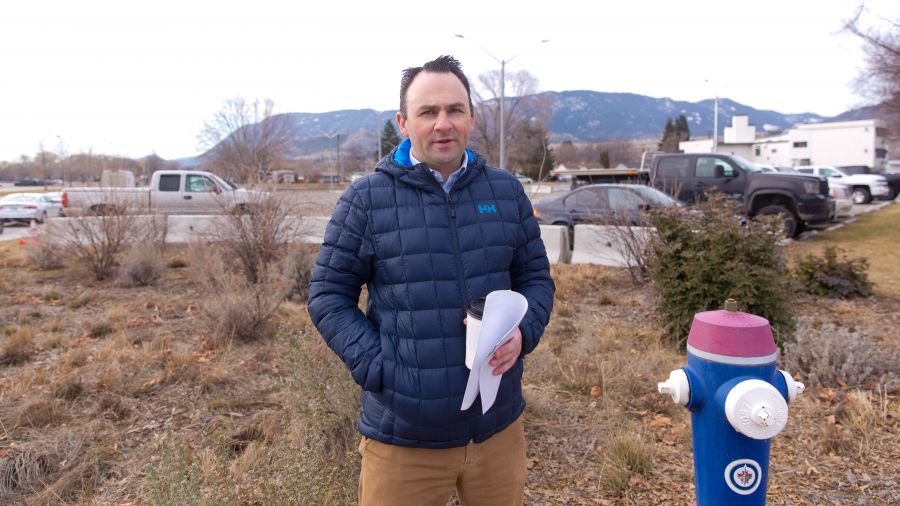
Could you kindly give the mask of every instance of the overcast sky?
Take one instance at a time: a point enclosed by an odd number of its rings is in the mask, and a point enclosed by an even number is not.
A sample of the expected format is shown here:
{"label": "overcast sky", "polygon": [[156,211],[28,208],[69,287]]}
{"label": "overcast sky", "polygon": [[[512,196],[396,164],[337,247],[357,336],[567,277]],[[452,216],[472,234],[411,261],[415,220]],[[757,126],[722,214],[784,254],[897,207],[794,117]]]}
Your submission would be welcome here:
{"label": "overcast sky", "polygon": [[[200,2],[191,0],[142,2],[83,0],[34,0],[4,3],[0,10],[0,160],[12,160],[45,149],[70,153],[82,151],[140,157],[153,152],[168,159],[198,154],[197,134],[228,97],[272,98],[278,112],[316,112],[365,108],[397,110],[400,71],[443,54],[454,54],[471,78],[500,66],[483,49],[508,62],[506,72],[527,70],[539,79],[541,91],[587,90],[634,93],[694,102],[717,95],[758,108],[788,113],[809,112],[832,116],[866,102],[852,90],[852,82],[863,66],[861,43],[839,29],[857,8],[858,0],[778,0],[608,1],[492,2],[480,1],[430,2],[358,0],[291,2],[265,0]],[[896,20],[899,1],[869,0],[868,10]]]}

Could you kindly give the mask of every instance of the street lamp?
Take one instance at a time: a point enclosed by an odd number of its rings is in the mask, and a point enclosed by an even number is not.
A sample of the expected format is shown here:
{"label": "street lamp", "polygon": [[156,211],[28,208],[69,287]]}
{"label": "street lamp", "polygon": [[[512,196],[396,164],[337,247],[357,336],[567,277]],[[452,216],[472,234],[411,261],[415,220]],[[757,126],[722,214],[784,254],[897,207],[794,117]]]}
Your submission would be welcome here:
{"label": "street lamp", "polygon": [[[472,42],[497,62],[501,65],[500,78],[500,130],[499,134],[500,140],[499,164],[501,169],[505,169],[505,78],[505,65],[522,53],[517,54],[508,59],[499,59],[477,42],[469,38]],[[455,37],[462,39],[467,38],[462,34],[455,34]],[[541,44],[549,42],[548,38],[538,42]]]}
{"label": "street lamp", "polygon": [[[713,129],[713,135],[712,152],[717,152],[718,139],[717,135],[718,127],[718,94],[714,92],[714,106]],[[709,79],[705,79],[706,83],[710,84]]]}

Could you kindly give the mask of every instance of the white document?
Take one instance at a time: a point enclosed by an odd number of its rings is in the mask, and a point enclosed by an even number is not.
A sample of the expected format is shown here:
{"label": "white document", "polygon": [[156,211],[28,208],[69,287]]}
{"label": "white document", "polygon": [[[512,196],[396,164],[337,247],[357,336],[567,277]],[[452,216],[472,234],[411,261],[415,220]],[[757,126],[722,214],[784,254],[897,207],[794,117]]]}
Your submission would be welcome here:
{"label": "white document", "polygon": [[502,376],[496,376],[492,374],[493,367],[489,365],[490,358],[496,350],[512,336],[528,309],[528,303],[524,296],[511,290],[498,290],[488,294],[486,298],[479,337],[473,366],[470,372],[462,404],[461,410],[467,410],[473,403],[480,392],[481,396],[482,412],[486,413],[495,402]]}

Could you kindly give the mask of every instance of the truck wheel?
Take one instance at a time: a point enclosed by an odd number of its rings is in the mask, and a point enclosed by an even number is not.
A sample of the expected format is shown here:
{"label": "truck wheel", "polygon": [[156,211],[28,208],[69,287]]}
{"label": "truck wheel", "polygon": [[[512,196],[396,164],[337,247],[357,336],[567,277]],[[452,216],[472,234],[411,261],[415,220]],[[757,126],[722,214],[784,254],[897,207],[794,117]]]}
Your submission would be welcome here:
{"label": "truck wheel", "polygon": [[854,204],[867,204],[871,202],[872,198],[870,193],[868,189],[864,187],[854,187],[852,193],[852,200]]}
{"label": "truck wheel", "polygon": [[761,208],[757,214],[757,215],[770,216],[776,215],[781,218],[783,225],[782,231],[784,236],[788,238],[793,238],[797,236],[802,232],[803,228],[800,224],[800,222],[791,211],[786,208],[779,205],[771,205]]}

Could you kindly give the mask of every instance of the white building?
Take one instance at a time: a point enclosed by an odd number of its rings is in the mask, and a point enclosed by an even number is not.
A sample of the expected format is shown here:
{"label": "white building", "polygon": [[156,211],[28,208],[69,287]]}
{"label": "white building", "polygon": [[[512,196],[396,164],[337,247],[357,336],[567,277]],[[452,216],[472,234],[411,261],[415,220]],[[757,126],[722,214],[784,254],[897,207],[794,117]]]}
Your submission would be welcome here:
{"label": "white building", "polygon": [[[876,170],[883,170],[887,163],[886,123],[879,119],[808,124],[798,125],[781,135],[757,139],[755,126],[749,123],[748,116],[735,116],[732,120],[732,126],[725,128],[723,142],[718,142],[716,152],[740,156],[752,162],[786,166],[805,165],[867,165]],[[679,150],[690,153],[713,153],[713,139],[679,142]]]}
{"label": "white building", "polygon": [[887,160],[886,128],[884,121],[877,119],[811,124],[801,124],[787,132],[791,143],[791,165],[866,165],[877,170],[884,170]]}

